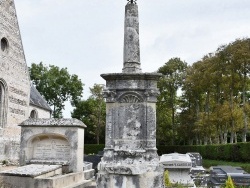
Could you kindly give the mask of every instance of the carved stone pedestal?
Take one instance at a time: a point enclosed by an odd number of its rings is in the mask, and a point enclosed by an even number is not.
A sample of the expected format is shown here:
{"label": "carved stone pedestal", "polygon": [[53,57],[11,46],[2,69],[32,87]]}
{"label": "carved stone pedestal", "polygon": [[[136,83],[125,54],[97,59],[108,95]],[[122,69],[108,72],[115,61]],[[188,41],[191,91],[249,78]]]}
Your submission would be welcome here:
{"label": "carved stone pedestal", "polygon": [[142,73],[140,66],[139,28],[138,8],[134,1],[129,1],[125,9],[125,24],[124,47],[124,60],[122,73],[105,74],[101,75],[106,81],[106,89],[104,93],[106,100],[106,137],[104,155],[98,167],[97,184],[97,188],[163,188],[163,166],[160,165],[156,147],[156,103],[158,94],[157,81],[161,75],[156,73]]}
{"label": "carved stone pedestal", "polygon": [[102,174],[98,174],[98,177],[97,188],[159,188],[164,187],[162,183],[162,176],[163,172],[162,169],[157,170],[157,168],[155,171],[151,172],[144,173],[139,175],[129,175],[109,174],[105,174],[107,173]]}
{"label": "carved stone pedestal", "polygon": [[107,116],[106,121],[106,138],[104,155],[99,165],[99,170],[97,182],[99,188],[145,188],[158,188],[162,187],[163,168],[159,163],[159,159],[156,147],[156,102],[158,93],[157,84],[157,80],[161,74],[151,73],[135,73],[133,74],[123,73],[115,74],[105,74],[101,76],[107,81],[106,85],[107,89],[105,91],[106,103],[106,112]]}

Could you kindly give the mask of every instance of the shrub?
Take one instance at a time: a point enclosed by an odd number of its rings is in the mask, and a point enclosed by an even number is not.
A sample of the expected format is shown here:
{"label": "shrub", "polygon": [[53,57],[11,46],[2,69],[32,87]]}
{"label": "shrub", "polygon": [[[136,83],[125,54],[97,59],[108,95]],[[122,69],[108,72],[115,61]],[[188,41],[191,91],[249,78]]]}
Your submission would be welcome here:
{"label": "shrub", "polygon": [[250,142],[248,143],[227,144],[215,145],[203,145],[183,146],[157,146],[159,155],[177,152],[180,153],[197,152],[201,154],[201,155],[204,159],[217,160],[231,161],[238,162],[250,162],[250,157],[249,153],[250,147]]}
{"label": "shrub", "polygon": [[168,170],[167,169],[164,173],[164,183],[166,187],[172,187],[172,186],[169,176]]}
{"label": "shrub", "polygon": [[225,184],[225,188],[235,188],[234,184],[231,177],[232,176],[228,176],[228,178]]}

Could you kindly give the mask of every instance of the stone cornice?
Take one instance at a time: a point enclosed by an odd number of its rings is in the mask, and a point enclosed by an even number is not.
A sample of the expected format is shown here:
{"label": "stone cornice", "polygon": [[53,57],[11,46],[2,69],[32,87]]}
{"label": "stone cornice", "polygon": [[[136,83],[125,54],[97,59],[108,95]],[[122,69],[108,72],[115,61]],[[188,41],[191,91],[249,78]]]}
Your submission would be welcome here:
{"label": "stone cornice", "polygon": [[157,80],[163,75],[160,73],[109,73],[105,74],[101,74],[101,77],[107,81],[112,80]]}
{"label": "stone cornice", "polygon": [[64,119],[66,118],[60,119],[52,119],[54,118],[46,119],[35,119],[31,118],[27,120],[26,120],[20,124],[19,125],[19,126],[24,127],[31,127],[29,126],[37,127],[41,127],[39,126],[46,127],[76,127],[85,128],[87,127],[84,123],[79,120],[75,119]]}

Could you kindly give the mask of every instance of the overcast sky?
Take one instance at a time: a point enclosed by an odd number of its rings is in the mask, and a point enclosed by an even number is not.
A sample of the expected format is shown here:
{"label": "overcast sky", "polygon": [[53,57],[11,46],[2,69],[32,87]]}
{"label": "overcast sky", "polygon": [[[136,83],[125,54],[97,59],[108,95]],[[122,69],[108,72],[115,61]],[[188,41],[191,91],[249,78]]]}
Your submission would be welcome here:
{"label": "overcast sky", "polygon": [[[26,58],[27,64],[42,62],[47,65],[52,64],[62,68],[66,66],[71,74],[77,74],[85,84],[84,93],[85,100],[89,95],[89,87],[93,87],[94,83],[103,84],[105,83],[99,74],[106,73],[122,72],[123,59],[124,10],[127,0],[15,0],[16,7]],[[151,72],[155,71],[172,57],[178,57],[190,64],[200,59],[205,55],[216,50],[218,46],[231,42],[237,38],[249,37],[250,33],[250,0],[138,0],[140,25],[141,64],[143,72]],[[71,108],[67,105],[65,117],[70,117]]]}

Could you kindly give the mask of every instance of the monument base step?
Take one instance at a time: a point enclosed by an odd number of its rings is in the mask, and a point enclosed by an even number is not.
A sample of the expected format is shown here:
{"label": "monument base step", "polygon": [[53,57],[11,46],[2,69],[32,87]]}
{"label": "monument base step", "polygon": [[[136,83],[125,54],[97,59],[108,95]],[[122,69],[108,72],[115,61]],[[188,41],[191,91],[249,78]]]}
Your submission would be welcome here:
{"label": "monument base step", "polygon": [[59,165],[36,165],[32,164],[34,165],[29,165],[17,168],[12,170],[6,171],[0,173],[0,178],[3,183],[12,187],[25,188],[33,188],[37,187],[42,188],[49,188],[47,187],[54,188],[84,188],[87,186],[91,185],[92,179],[94,175],[94,170],[88,170],[80,172],[66,174],[62,174],[62,167]]}
{"label": "monument base step", "polygon": [[77,183],[69,186],[63,188],[93,188],[91,187],[92,183],[92,180],[84,180],[82,181]]}
{"label": "monument base step", "polygon": [[15,168],[10,170],[2,171],[0,174],[2,176],[15,176],[22,177],[39,178],[43,178],[50,177],[62,174],[62,166],[60,165],[49,165],[33,164]]}

